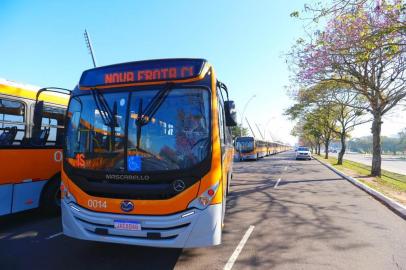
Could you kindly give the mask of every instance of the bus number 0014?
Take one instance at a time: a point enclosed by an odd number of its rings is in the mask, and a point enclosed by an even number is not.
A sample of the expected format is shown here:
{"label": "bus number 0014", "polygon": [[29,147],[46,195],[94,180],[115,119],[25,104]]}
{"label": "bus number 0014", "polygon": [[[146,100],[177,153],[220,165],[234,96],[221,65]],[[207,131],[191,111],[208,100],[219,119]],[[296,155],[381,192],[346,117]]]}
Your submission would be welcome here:
{"label": "bus number 0014", "polygon": [[88,200],[88,206],[91,208],[107,208],[107,203],[106,201],[94,200]]}

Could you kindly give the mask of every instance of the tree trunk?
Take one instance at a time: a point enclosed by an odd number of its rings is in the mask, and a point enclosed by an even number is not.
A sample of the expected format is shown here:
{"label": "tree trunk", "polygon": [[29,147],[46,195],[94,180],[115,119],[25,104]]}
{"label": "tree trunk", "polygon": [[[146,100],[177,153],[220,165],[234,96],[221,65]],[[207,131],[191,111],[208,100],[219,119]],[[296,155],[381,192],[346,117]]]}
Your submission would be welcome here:
{"label": "tree trunk", "polygon": [[373,116],[374,116],[371,130],[372,132],[373,137],[372,156],[372,161],[371,176],[381,176],[381,137],[380,139],[382,120],[380,112],[375,112]]}
{"label": "tree trunk", "polygon": [[347,133],[343,132],[341,134],[340,132],[341,148],[341,149],[338,155],[338,159],[337,163],[338,165],[342,165],[343,161],[343,157],[345,153],[346,149],[346,134]]}
{"label": "tree trunk", "polygon": [[322,144],[318,143],[317,153],[320,157],[321,153],[321,145]]}
{"label": "tree trunk", "polygon": [[328,159],[329,157],[329,140],[325,140],[324,145],[325,143],[325,159]]}

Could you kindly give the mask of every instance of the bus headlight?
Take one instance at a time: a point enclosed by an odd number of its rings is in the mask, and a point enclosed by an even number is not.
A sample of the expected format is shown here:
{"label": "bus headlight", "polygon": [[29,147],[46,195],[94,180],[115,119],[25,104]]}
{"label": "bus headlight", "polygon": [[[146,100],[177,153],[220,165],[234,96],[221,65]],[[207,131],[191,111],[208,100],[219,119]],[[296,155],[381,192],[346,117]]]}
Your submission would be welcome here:
{"label": "bus headlight", "polygon": [[191,208],[205,209],[211,202],[218,189],[220,181],[219,180],[216,184],[210,187],[204,192],[189,204],[188,207]]}

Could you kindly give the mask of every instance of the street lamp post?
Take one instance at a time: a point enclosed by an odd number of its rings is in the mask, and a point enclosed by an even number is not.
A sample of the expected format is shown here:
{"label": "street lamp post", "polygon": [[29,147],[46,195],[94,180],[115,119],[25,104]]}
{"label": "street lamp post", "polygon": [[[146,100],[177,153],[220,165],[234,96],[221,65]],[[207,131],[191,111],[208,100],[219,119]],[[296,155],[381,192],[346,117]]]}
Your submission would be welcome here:
{"label": "street lamp post", "polygon": [[266,135],[265,136],[267,129],[268,131],[268,124],[269,124],[271,120],[276,119],[276,117],[274,116],[270,118],[269,118],[266,123],[265,122],[263,133],[265,137]]}
{"label": "street lamp post", "polygon": [[249,103],[252,99],[256,97],[256,94],[253,94],[247,101],[244,106],[241,117],[240,128],[240,136],[242,136],[242,128],[243,122],[245,111],[246,110]]}

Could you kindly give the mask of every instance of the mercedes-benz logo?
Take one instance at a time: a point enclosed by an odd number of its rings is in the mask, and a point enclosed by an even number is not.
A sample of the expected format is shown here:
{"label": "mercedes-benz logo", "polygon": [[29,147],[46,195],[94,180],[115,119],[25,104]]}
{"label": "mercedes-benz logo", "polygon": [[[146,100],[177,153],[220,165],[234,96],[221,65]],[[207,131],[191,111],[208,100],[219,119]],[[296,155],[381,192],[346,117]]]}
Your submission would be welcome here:
{"label": "mercedes-benz logo", "polygon": [[185,189],[186,185],[184,181],[180,180],[175,180],[172,184],[175,191],[178,192],[183,191]]}
{"label": "mercedes-benz logo", "polygon": [[134,208],[134,204],[130,201],[125,201],[127,200],[123,201],[122,201],[120,205],[122,211],[127,212],[131,212]]}

